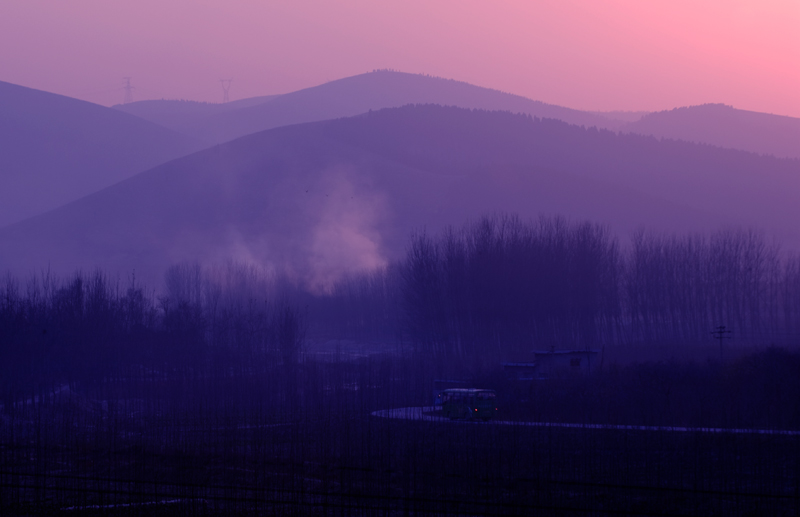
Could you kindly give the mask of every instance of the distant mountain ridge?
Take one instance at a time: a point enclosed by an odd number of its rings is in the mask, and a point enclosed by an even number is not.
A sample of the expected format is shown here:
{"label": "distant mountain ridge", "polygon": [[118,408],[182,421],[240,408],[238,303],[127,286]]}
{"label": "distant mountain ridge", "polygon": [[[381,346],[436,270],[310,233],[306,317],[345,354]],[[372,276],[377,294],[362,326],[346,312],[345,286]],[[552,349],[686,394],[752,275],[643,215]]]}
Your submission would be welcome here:
{"label": "distant mountain ridge", "polygon": [[800,163],[713,147],[580,127],[553,120],[513,114],[427,105],[416,105],[370,112],[356,117],[282,127],[250,135],[162,165],[43,216],[0,230],[0,268],[23,273],[48,265],[58,273],[98,266],[125,274],[135,269],[137,277],[158,283],[165,268],[174,262],[239,260],[284,269],[312,285],[325,285],[347,271],[378,266],[403,254],[412,230],[435,231],[493,211],[512,211],[526,218],[544,213],[603,222],[623,236],[639,227],[684,232],[735,226],[761,228],[793,248],[800,249],[800,208],[794,197],[800,186]]}
{"label": "distant mountain ridge", "polygon": [[204,147],[198,140],[113,109],[66,97],[0,81],[0,227],[47,211],[96,191],[169,160],[192,153]]}
{"label": "distant mountain ridge", "polygon": [[112,108],[141,118],[160,125],[177,132],[188,134],[195,132],[198,125],[203,125],[205,118],[240,109],[247,108],[273,100],[280,95],[266,95],[222,103],[210,103],[185,100],[146,100],[112,106]]}
{"label": "distant mountain ridge", "polygon": [[800,118],[769,114],[737,109],[723,104],[705,104],[647,114],[637,121],[621,126],[622,131],[712,145],[784,158],[800,158]]}
{"label": "distant mountain ridge", "polygon": [[[249,134],[281,126],[353,116],[374,110],[413,104],[436,104],[475,109],[502,110],[561,120],[572,124],[608,128],[619,128],[624,121],[595,114],[548,104],[523,97],[458,81],[422,75],[391,71],[376,71],[332,81],[316,86],[277,96],[264,102],[253,102],[249,105],[228,109],[223,107],[235,104],[216,105],[217,112],[203,108],[179,121],[171,120],[167,126],[207,142],[220,143]],[[135,103],[114,107],[135,114],[140,114],[142,106]],[[166,116],[159,118],[151,114],[149,120],[165,122]],[[164,105],[165,112],[170,106]]]}
{"label": "distant mountain ridge", "polygon": [[353,116],[373,110],[412,104],[435,104],[465,108],[508,111],[559,120],[572,124],[700,143],[779,157],[800,158],[800,119],[741,110],[719,104],[685,107],[656,113],[623,111],[589,112],[552,105],[515,95],[454,80],[393,71],[377,71],[341,79],[282,95],[258,97],[222,104],[193,103],[188,101],[143,101],[114,107],[210,143],[220,143],[252,133],[286,125]]}

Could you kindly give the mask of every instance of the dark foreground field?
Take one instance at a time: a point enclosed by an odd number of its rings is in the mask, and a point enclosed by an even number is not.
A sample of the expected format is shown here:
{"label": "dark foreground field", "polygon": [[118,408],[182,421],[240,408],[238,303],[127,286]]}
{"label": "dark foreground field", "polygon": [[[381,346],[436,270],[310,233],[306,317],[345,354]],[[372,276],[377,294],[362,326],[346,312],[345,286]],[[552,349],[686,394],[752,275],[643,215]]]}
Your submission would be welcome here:
{"label": "dark foreground field", "polygon": [[[800,436],[549,428],[486,423],[405,421],[369,416],[376,409],[428,404],[435,367],[418,359],[374,358],[349,363],[306,360],[297,364],[241,369],[162,371],[141,367],[111,379],[56,387],[57,395],[45,395],[5,409],[0,430],[0,505],[3,515],[796,515],[800,512]],[[648,384],[639,383],[638,392],[616,406],[611,399],[604,404],[617,410],[586,414],[580,405],[559,409],[557,402],[590,390],[599,397],[617,397],[635,378],[661,376],[658,390],[670,385],[669,371],[677,384],[685,384],[688,373],[678,365],[649,365],[602,373],[593,380],[562,380],[523,389],[535,402],[504,395],[503,420],[531,409],[539,418],[564,421],[584,417],[595,422],[669,425],[666,401],[645,402]],[[699,386],[697,396],[716,406],[712,388]],[[508,382],[488,374],[483,381],[508,390]],[[723,416],[709,413],[716,422]]]}

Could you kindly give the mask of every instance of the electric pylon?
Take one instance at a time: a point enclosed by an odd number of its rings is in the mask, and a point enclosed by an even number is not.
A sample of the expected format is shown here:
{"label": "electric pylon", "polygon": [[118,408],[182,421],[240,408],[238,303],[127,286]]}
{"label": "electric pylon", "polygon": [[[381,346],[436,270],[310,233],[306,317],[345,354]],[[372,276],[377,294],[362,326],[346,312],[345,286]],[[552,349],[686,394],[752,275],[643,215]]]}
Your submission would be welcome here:
{"label": "electric pylon", "polygon": [[134,87],[130,84],[131,77],[124,77],[124,84],[123,88],[125,92],[124,97],[123,104],[127,104],[133,102],[133,91]]}
{"label": "electric pylon", "polygon": [[221,84],[223,89],[223,103],[225,103],[229,102],[229,90],[231,85],[232,79],[220,79]]}

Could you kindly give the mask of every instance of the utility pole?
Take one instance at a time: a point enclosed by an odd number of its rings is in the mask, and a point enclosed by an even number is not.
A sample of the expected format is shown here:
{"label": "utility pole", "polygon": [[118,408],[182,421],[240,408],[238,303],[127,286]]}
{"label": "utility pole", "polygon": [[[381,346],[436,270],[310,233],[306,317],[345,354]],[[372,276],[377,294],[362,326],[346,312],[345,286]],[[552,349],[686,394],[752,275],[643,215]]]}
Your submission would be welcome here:
{"label": "utility pole", "polygon": [[229,102],[229,91],[232,81],[232,79],[220,79],[222,86],[224,94],[223,95],[223,103],[225,103]]}
{"label": "utility pole", "polygon": [[127,104],[133,102],[133,91],[134,87],[131,84],[131,77],[124,77],[124,84],[123,88],[125,92],[124,97],[123,104]]}
{"label": "utility pole", "polygon": [[723,339],[732,339],[732,337],[725,334],[732,334],[732,331],[726,330],[726,326],[719,326],[711,332],[715,339],[718,339],[720,344],[720,361],[723,362]]}

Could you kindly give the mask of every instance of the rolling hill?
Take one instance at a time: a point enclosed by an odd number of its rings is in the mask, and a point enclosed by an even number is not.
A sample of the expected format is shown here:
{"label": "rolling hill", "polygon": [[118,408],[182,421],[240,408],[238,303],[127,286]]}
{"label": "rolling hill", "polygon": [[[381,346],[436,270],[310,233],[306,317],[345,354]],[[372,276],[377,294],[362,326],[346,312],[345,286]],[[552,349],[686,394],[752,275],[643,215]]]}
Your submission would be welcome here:
{"label": "rolling hill", "polygon": [[113,184],[169,160],[192,153],[205,146],[199,141],[113,109],[70,98],[0,81],[0,227],[52,209]]}
{"label": "rolling hill", "polygon": [[638,120],[620,127],[622,131],[712,145],[784,158],[800,158],[800,118],[796,118],[736,109],[722,104],[704,104],[648,114]]}
{"label": "rolling hill", "polygon": [[736,109],[719,103],[685,107],[653,113],[616,111],[604,112],[586,112],[547,104],[522,97],[457,81],[392,71],[378,71],[333,81],[317,86],[282,95],[256,97],[223,104],[216,104],[185,101],[143,101],[113,107],[204,141],[219,143],[252,133],[285,125],[353,116],[373,110],[412,104],[435,104],[468,108],[507,111],[560,120],[573,124],[717,146],[779,157],[800,158],[800,119]]}
{"label": "rolling hill", "polygon": [[232,111],[251,107],[276,99],[279,95],[269,95],[238,100],[225,103],[212,103],[183,100],[146,100],[112,106],[112,108],[138,117],[160,125],[177,132],[185,134],[190,134],[197,131],[198,126],[202,126],[207,118]]}
{"label": "rolling hill", "polygon": [[[182,103],[187,113],[183,120],[146,112],[146,104],[134,103],[115,107],[154,121],[204,141],[220,143],[252,133],[281,126],[359,115],[368,111],[411,104],[435,104],[492,110],[500,110],[530,114],[534,116],[558,119],[572,124],[610,128],[620,127],[624,122],[616,118],[565,108],[462,82],[421,75],[390,71],[377,71],[332,81],[321,85],[281,95],[257,103],[247,99],[226,104]],[[157,101],[144,101],[155,103],[150,107],[165,112],[175,108]],[[181,101],[160,101],[165,103]]]}
{"label": "rolling hill", "polygon": [[794,223],[800,215],[794,194],[800,186],[800,163],[719,148],[578,127],[557,121],[507,113],[432,106],[411,106],[368,113],[357,117],[283,127],[254,134],[169,162],[49,213],[0,230],[0,268],[23,274],[48,265],[57,273],[99,267],[125,274],[135,269],[137,276],[159,284],[163,270],[170,264],[190,260],[205,262],[232,259],[285,269],[312,285],[326,285],[346,271],[377,266],[403,255],[410,233],[417,230],[435,231],[493,211],[512,211],[526,218],[544,213],[603,222],[623,236],[640,227],[679,232],[714,229],[729,225],[761,228],[793,248],[800,244],[800,231]]}

